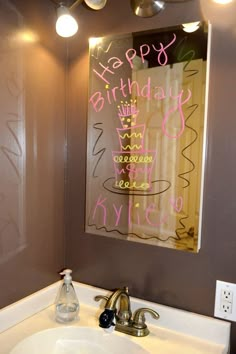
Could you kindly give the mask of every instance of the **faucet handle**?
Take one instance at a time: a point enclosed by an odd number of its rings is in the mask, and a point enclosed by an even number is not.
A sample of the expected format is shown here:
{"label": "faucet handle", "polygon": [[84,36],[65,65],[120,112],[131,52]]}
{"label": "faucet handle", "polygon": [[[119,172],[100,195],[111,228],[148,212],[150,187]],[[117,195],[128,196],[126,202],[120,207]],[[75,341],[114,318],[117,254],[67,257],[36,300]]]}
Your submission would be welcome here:
{"label": "faucet handle", "polygon": [[134,312],[133,319],[133,327],[137,328],[138,329],[145,329],[149,332],[146,325],[145,320],[146,322],[145,315],[143,314],[147,313],[151,314],[154,319],[159,319],[160,315],[155,311],[153,309],[145,308],[140,308]]}
{"label": "faucet handle", "polygon": [[98,301],[103,300],[107,301],[108,300],[108,296],[102,295],[98,295],[94,297],[94,300],[98,302]]}

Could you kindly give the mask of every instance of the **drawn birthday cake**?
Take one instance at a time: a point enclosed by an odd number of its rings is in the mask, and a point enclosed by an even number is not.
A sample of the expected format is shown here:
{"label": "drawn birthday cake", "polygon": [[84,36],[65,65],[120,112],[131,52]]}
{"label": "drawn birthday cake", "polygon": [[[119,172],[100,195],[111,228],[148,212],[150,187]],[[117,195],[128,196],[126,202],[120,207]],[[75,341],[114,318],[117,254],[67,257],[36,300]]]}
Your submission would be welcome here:
{"label": "drawn birthday cake", "polygon": [[116,128],[119,140],[120,150],[118,151],[112,151],[115,174],[115,180],[114,187],[119,189],[126,190],[149,191],[151,190],[152,186],[151,182],[152,172],[156,156],[156,151],[145,149],[145,124],[137,124],[137,117],[139,112],[136,106],[136,103],[131,100],[130,103],[126,102],[118,106],[118,115],[122,128]]}

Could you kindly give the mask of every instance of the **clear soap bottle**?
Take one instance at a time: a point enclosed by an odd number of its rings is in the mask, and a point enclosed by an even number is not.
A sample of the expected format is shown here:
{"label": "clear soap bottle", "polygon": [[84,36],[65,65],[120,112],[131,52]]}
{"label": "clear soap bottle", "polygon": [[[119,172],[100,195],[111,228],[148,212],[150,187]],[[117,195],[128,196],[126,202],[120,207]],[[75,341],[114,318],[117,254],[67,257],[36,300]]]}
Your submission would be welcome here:
{"label": "clear soap bottle", "polygon": [[56,320],[59,322],[65,323],[66,322],[70,322],[76,320],[78,315],[79,309],[79,302],[72,283],[72,279],[71,275],[72,271],[69,269],[65,269],[64,271],[59,274],[64,275],[64,280],[62,285],[58,293],[55,303]]}

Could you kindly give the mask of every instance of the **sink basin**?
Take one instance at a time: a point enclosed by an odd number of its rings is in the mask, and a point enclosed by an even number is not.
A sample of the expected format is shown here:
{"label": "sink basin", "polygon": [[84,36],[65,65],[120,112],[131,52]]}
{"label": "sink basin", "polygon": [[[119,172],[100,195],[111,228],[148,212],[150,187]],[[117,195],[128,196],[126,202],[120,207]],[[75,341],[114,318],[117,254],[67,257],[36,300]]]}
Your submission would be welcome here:
{"label": "sink basin", "polygon": [[17,344],[9,354],[87,354],[118,354],[122,353],[137,354],[148,354],[148,352],[140,346],[132,341],[132,339],[121,336],[114,332],[110,334],[105,332],[99,328],[98,329],[85,327],[60,327],[40,331],[26,338]]}

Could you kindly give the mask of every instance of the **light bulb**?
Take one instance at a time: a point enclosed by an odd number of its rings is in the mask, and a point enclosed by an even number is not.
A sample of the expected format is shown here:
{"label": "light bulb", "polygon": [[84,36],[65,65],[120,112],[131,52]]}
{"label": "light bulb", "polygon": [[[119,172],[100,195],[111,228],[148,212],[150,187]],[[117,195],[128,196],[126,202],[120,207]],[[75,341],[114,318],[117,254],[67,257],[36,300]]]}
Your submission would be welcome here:
{"label": "light bulb", "polygon": [[64,6],[60,6],[57,10],[57,14],[58,18],[56,24],[56,31],[59,36],[64,37],[70,37],[74,35],[78,30],[78,26],[77,22],[71,14],[68,8]]}

